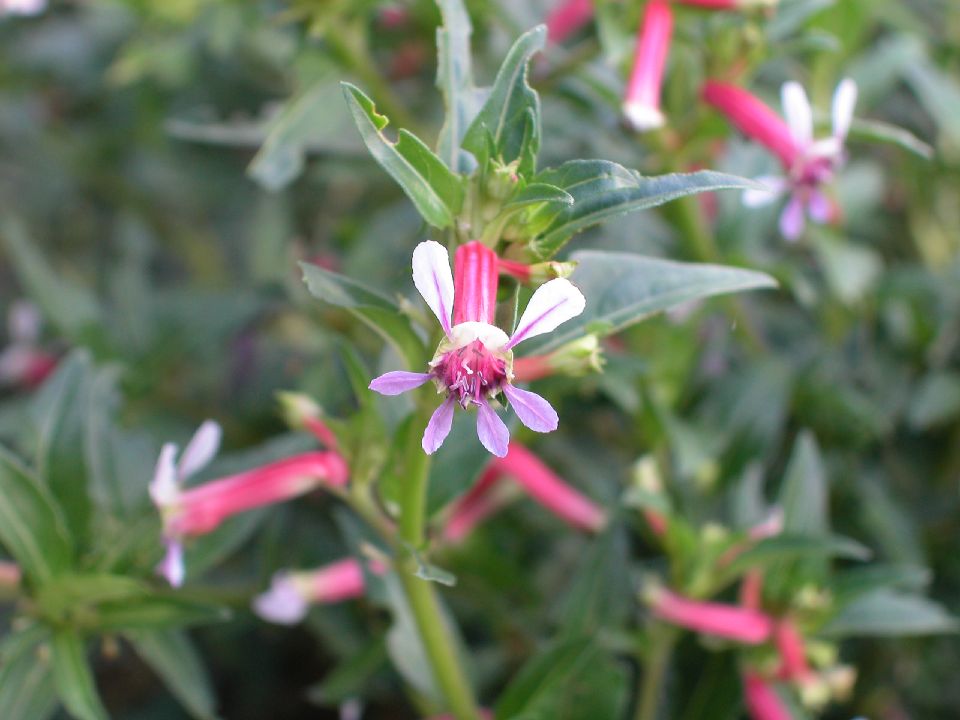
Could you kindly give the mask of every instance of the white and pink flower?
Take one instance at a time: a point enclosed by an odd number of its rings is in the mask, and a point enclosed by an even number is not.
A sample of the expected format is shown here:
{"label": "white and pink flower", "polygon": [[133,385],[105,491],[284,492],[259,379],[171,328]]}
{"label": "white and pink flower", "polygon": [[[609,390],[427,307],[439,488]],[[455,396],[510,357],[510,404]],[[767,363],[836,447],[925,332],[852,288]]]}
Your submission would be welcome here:
{"label": "white and pink flower", "polygon": [[635,131],[642,132],[661,128],[665,123],[665,118],[660,108],[662,83],[673,30],[673,13],[668,0],[651,0],[646,6],[636,42],[633,65],[624,98],[622,111],[627,122]]}
{"label": "white and pink flower", "polygon": [[744,195],[744,204],[750,207],[763,206],[786,194],[790,197],[780,217],[780,231],[787,240],[796,240],[803,233],[806,215],[816,223],[829,223],[837,214],[837,208],[821,188],[831,182],[846,161],[845,142],[852,122],[858,88],[852,79],[844,79],[835,90],[832,106],[832,133],[828,138],[814,139],[813,113],[806,93],[797,82],[787,82],[781,90],[785,121],[760,100],[742,88],[713,81],[706,83],[703,94],[705,100],[724,114],[741,132],[765,146],[779,158],[786,172],[786,176],[765,176],[756,179],[768,186],[766,190],[747,190]]}
{"label": "white and pink flower", "polygon": [[307,452],[187,489],[182,488],[185,481],[205,467],[214,457],[219,447],[222,433],[219,424],[208,420],[201,425],[177,460],[178,447],[172,443],[164,444],[149,489],[152,500],[161,514],[166,554],[156,570],[174,586],[181,586],[185,577],[183,539],[210,533],[229,517],[256,508],[292,499],[322,486],[340,487],[348,482],[348,469],[342,457],[336,452]]}
{"label": "white and pink flower", "polygon": [[447,250],[434,240],[419,243],[413,254],[413,277],[415,286],[440,322],[445,335],[425,373],[398,371],[389,372],[373,380],[369,388],[384,395],[396,395],[416,388],[432,380],[445,399],[433,414],[424,432],[422,446],[426,453],[432,454],[441,446],[451,429],[455,407],[476,408],[478,437],[486,449],[498,457],[504,457],[508,451],[509,431],[491,403],[502,392],[523,424],[536,432],[551,432],[558,427],[558,415],[542,396],[513,386],[513,348],[522,341],[550,331],[584,311],[585,300],[581,292],[566,279],[558,278],[541,285],[533,295],[511,336],[494,324],[498,271],[496,253],[478,242],[466,243],[456,252],[456,278],[452,275]]}
{"label": "white and pink flower", "polygon": [[38,309],[31,301],[19,300],[12,303],[8,313],[7,322],[9,343],[0,353],[0,386],[9,386],[30,389],[40,385],[56,368],[58,361],[57,357],[41,348],[39,343],[42,327],[42,319]]}

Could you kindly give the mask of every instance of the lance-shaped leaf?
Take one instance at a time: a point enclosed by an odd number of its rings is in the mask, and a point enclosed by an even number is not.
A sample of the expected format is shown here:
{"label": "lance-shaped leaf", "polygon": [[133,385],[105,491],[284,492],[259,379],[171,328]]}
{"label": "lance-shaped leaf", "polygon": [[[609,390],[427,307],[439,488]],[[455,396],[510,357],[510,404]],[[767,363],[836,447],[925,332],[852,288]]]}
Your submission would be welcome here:
{"label": "lance-shaped leaf", "polygon": [[850,137],[855,139],[896,145],[918,156],[928,160],[932,159],[934,155],[934,148],[906,129],[898,126],[880,121],[855,118],[852,123],[850,130]]}
{"label": "lance-shaped leaf", "polygon": [[375,160],[388,172],[407,194],[427,223],[441,229],[452,225],[456,214],[462,205],[464,191],[461,178],[455,174],[416,136],[405,130],[399,130],[397,142],[389,141],[382,132],[389,122],[388,118],[377,113],[373,101],[356,87],[348,83],[342,83],[344,95],[364,143]]}
{"label": "lance-shaped leaf", "polygon": [[92,671],[86,656],[83,640],[75,631],[63,629],[56,632],[53,637],[52,646],[53,675],[58,695],[70,714],[79,720],[107,720],[108,716],[97,691]]}
{"label": "lance-shaped leaf", "polygon": [[519,160],[519,174],[528,175],[535,171],[535,160],[539,149],[541,132],[539,95],[527,84],[527,71],[531,56],[545,46],[546,28],[542,24],[522,35],[514,44],[497,74],[491,94],[467,131],[462,146],[474,155],[482,168],[492,155],[506,164]]}
{"label": "lance-shaped leaf", "polygon": [[920,596],[887,589],[879,589],[861,597],[845,606],[831,622],[822,630],[823,634],[833,637],[858,636],[876,636],[885,637],[956,633],[960,628],[960,623],[939,604]]}
{"label": "lance-shaped leaf", "polygon": [[603,336],[620,330],[644,319],[652,314],[698,298],[752,289],[776,287],[776,281],[760,272],[716,265],[685,263],[646,257],[629,253],[597,251],[582,251],[573,254],[570,259],[579,264],[570,279],[583,293],[586,299],[586,310],[579,316],[565,323],[539,343],[535,340],[521,346],[525,353],[542,353],[556,348],[589,332]]}
{"label": "lance-shaped leaf", "polygon": [[575,200],[570,207],[550,206],[530,220],[530,229],[534,237],[529,250],[538,258],[549,259],[576,233],[605,220],[624,214],[657,206],[678,198],[696,193],[726,189],[744,189],[756,187],[756,183],[747,179],[711,171],[646,177],[637,172],[607,160],[574,160],[539,173],[533,182],[553,185],[567,191]]}
{"label": "lance-shaped leaf", "polygon": [[69,568],[72,561],[72,552],[62,516],[43,486],[11,455],[0,447],[0,541],[28,576],[40,581],[46,581]]}
{"label": "lance-shaped leaf", "polygon": [[367,324],[393,345],[411,368],[421,368],[428,355],[423,343],[412,329],[408,319],[391,300],[358,282],[314,265],[301,263],[307,288],[314,297],[347,310]]}
{"label": "lance-shaped leaf", "polygon": [[32,652],[23,654],[0,666],[0,706],[4,720],[45,720],[52,716],[58,705],[51,669],[48,662],[41,658],[37,652],[37,648],[32,648]]}
{"label": "lance-shaped leaf", "polygon": [[126,636],[140,656],[149,664],[171,692],[196,720],[212,720],[216,718],[215,698],[207,672],[199,655],[186,633],[174,630],[130,631]]}
{"label": "lance-shaped leaf", "polygon": [[467,129],[478,113],[488,93],[474,86],[470,45],[472,30],[470,19],[462,0],[437,0],[443,20],[442,25],[437,31],[438,67],[437,74],[437,85],[443,95],[446,115],[438,143],[438,154],[453,172],[470,173],[474,168],[474,162],[470,155],[459,148]]}

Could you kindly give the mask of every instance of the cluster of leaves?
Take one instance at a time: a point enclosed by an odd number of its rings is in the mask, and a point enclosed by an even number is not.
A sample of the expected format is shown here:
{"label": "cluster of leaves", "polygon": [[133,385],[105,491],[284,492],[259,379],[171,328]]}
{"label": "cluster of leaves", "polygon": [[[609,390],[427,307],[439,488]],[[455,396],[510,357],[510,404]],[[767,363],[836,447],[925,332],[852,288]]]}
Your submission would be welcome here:
{"label": "cluster of leaves", "polygon": [[[473,677],[500,717],[622,718],[646,639],[635,590],[651,571],[692,596],[721,597],[743,570],[764,567],[767,605],[799,614],[805,632],[821,640],[943,633],[954,621],[923,592],[954,608],[960,595],[955,551],[960,393],[957,194],[960,103],[955,8],[924,0],[784,0],[775,15],[707,14],[680,8],[665,98],[671,128],[647,143],[618,126],[619,92],[641,4],[597,1],[597,24],[528,69],[546,39],[539,28],[508,41],[545,17],[549,3],[470,5],[483,65],[472,69],[471,22],[460,2],[417,0],[399,30],[385,26],[377,2],[292,3],[288,12],[226,1],[58,6],[42,18],[0,22],[0,213],[0,297],[29,296],[44,312],[51,348],[81,347],[37,393],[11,392],[0,401],[1,545],[25,572],[11,628],[0,646],[0,715],[36,719],[53,713],[58,697],[77,718],[103,717],[88,658],[108,677],[101,685],[118,717],[146,717],[151,712],[110,692],[128,678],[109,658],[132,647],[195,717],[314,716],[299,701],[305,683],[324,677],[309,699],[326,707],[362,696],[372,716],[397,717],[405,682],[415,695],[434,693],[404,602],[390,580],[370,580],[369,604],[317,610],[306,627],[322,654],[302,682],[261,671],[303,650],[298,633],[255,634],[245,604],[272,569],[331,560],[369,540],[351,517],[306,504],[271,525],[256,513],[191,548],[191,571],[217,567],[215,586],[171,594],[150,577],[159,554],[158,521],[145,492],[160,439],[183,437],[204,416],[223,420],[232,445],[254,448],[211,469],[217,475],[291,452],[301,441],[281,433],[272,392],[292,387],[315,396],[334,414],[355,481],[393,508],[405,471],[395,452],[410,424],[364,390],[375,366],[392,366],[391,352],[418,369],[430,355],[409,295],[409,254],[424,228],[452,244],[478,237],[518,261],[543,261],[570,247],[588,311],[528,351],[547,352],[588,332],[613,337],[603,375],[541,382],[563,417],[561,432],[536,444],[539,455],[615,512],[608,530],[591,540],[573,536],[533,507],[512,507],[459,548],[436,549],[437,561],[458,577],[444,595],[470,641]],[[844,225],[815,230],[796,248],[776,241],[772,213],[744,211],[736,193],[719,193],[712,226],[693,197],[641,217],[626,215],[694,192],[738,186],[769,168],[763,154],[733,138],[719,157],[715,142],[729,132],[695,100],[702,79],[732,71],[771,96],[781,80],[803,78],[822,100],[843,73],[859,81],[863,120],[854,127],[851,166],[838,185]],[[925,717],[949,717],[959,700],[947,672],[960,661],[952,641],[877,642],[860,639],[841,646],[862,676],[849,710],[877,717],[890,707]],[[668,687],[671,716],[736,717],[741,708],[732,652],[704,663],[702,646],[681,645]],[[474,481],[487,456],[459,422],[432,468],[429,507],[433,520]],[[772,502],[785,508],[786,534],[759,543],[718,574],[714,561],[739,542]],[[650,315],[698,298],[768,285],[774,275],[782,289],[700,306],[681,323]],[[224,619],[225,603],[239,610],[229,624],[197,630],[222,693],[217,704],[184,627]],[[641,453],[652,457],[668,491],[655,497],[630,485],[631,467]],[[656,509],[672,519],[667,539],[651,538],[637,508]],[[796,604],[810,586],[830,600],[814,608]],[[932,149],[875,121],[896,122],[931,142]],[[293,261],[318,259],[337,271],[304,264],[309,299]],[[506,57],[490,88],[476,86],[477,77]],[[446,116],[432,147],[428,120]],[[727,174],[683,171],[720,165]]]}

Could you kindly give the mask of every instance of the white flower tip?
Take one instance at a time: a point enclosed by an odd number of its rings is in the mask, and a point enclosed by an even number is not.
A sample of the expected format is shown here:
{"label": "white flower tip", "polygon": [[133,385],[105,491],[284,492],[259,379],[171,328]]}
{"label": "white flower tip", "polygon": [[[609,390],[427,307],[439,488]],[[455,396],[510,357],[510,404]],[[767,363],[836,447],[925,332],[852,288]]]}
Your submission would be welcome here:
{"label": "white flower tip", "polygon": [[813,139],[813,115],[811,106],[804,88],[798,83],[794,81],[789,81],[782,86],[781,93],[781,99],[785,116],[793,138],[799,145],[808,145]]}
{"label": "white flower tip", "polygon": [[161,508],[168,506],[175,502],[179,494],[179,487],[175,462],[177,447],[174,443],[165,443],[162,448],[155,469],[153,478],[149,486],[149,492],[154,504]]}
{"label": "white flower tip", "polygon": [[647,132],[661,128],[666,124],[666,119],[663,113],[657,108],[644,104],[636,102],[625,102],[622,107],[622,112],[625,119],[630,128],[636,132]]}
{"label": "white flower tip", "polygon": [[216,454],[219,448],[222,436],[222,430],[218,423],[212,420],[205,420],[197,430],[184,450],[179,461],[177,472],[180,480],[185,480],[206,466]]}
{"label": "white flower tip", "polygon": [[13,302],[8,313],[8,333],[11,340],[16,343],[33,343],[39,338],[42,321],[40,312],[34,303],[23,299]]}
{"label": "white flower tip", "polygon": [[445,332],[449,335],[451,327],[451,320],[454,298],[454,282],[448,253],[445,247],[437,242],[428,240],[418,244],[413,253],[412,264],[414,284],[428,306],[438,319]]}
{"label": "white flower tip", "polygon": [[278,573],[273,577],[270,589],[255,598],[252,603],[252,608],[257,615],[268,622],[284,625],[292,625],[301,621],[306,615],[308,611],[308,603],[289,574],[285,573]]}
{"label": "white flower tip", "polygon": [[841,141],[845,139],[851,126],[858,95],[858,88],[856,82],[850,78],[845,78],[838,85],[834,93],[832,109],[833,135]]}
{"label": "white flower tip", "polygon": [[173,540],[166,540],[166,551],[164,556],[157,568],[157,573],[166,579],[171,586],[178,588],[182,586],[185,580],[185,567],[183,547],[180,542]]}

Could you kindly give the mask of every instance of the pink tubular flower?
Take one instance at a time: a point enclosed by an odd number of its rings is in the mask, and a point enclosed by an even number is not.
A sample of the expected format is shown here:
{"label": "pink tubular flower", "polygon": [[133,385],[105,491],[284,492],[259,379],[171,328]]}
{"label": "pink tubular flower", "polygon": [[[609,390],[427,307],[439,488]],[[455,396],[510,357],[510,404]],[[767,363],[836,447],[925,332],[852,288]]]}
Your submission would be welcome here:
{"label": "pink tubular flower", "polygon": [[786,171],[786,177],[758,177],[769,189],[745,191],[743,203],[749,207],[763,206],[784,194],[791,195],[780,217],[780,231],[787,240],[797,240],[804,230],[806,214],[816,223],[829,222],[836,210],[821,188],[831,182],[845,161],[844,144],[851,125],[857,96],[857,85],[850,79],[845,79],[836,87],[832,107],[832,136],[818,140],[813,137],[813,113],[805,91],[797,82],[787,82],[782,89],[782,101],[786,122],[758,99],[741,88],[711,81],[707,83],[703,92],[704,99],[723,113],[746,135],[758,141],[778,156]]}
{"label": "pink tubular flower", "polygon": [[439,243],[426,241],[419,244],[413,253],[413,277],[415,286],[440,322],[445,335],[425,373],[398,371],[389,372],[373,380],[370,389],[385,395],[396,395],[416,388],[431,380],[446,398],[434,413],[425,430],[421,447],[430,455],[440,447],[451,430],[455,406],[476,407],[478,437],[486,449],[498,457],[506,456],[509,437],[508,429],[489,403],[502,391],[523,424],[536,432],[550,432],[558,427],[558,415],[543,397],[513,386],[513,347],[528,338],[551,331],[564,322],[580,314],[585,306],[584,296],[568,280],[560,278],[549,281],[535,290],[511,337],[493,323],[497,282],[496,253],[477,242],[466,243],[457,250],[456,285],[451,272],[447,250]]}
{"label": "pink tubular flower", "polygon": [[665,119],[660,109],[660,95],[666,60],[672,34],[673,22],[672,10],[667,0],[651,0],[646,6],[636,44],[633,65],[623,104],[623,114],[630,126],[636,131],[641,132],[659,128],[664,125]]}
{"label": "pink tubular flower", "polygon": [[551,11],[546,20],[549,41],[553,43],[561,43],[591,21],[594,15],[593,0],[561,0],[560,4]]}
{"label": "pink tubular flower", "polygon": [[503,458],[494,459],[486,469],[474,487],[459,499],[452,509],[444,529],[444,538],[450,542],[459,542],[484,520],[496,512],[511,499],[509,491],[503,492],[503,479],[512,478],[526,494],[558,517],[577,529],[589,532],[599,532],[606,524],[607,518],[603,510],[560,478],[527,448],[514,441],[509,443],[508,454]]}
{"label": "pink tubular flower", "polygon": [[698,632],[747,644],[760,644],[766,642],[773,634],[774,620],[760,611],[718,603],[692,600],[662,588],[657,588],[649,593],[648,601],[651,605],[651,611],[657,618]]}
{"label": "pink tubular flower", "polygon": [[[297,623],[305,617],[311,604],[331,604],[362,597],[365,591],[365,583],[363,569],[359,561],[353,558],[345,558],[312,571],[300,572],[279,572],[273,576],[270,589],[253,600],[253,610],[263,619],[277,624],[290,625]],[[370,571],[380,575],[387,571],[386,565],[375,562],[369,565]]]}
{"label": "pink tubular flower", "polygon": [[781,663],[778,675],[781,679],[797,682],[801,684],[813,679],[813,673],[807,661],[804,639],[793,620],[789,618],[782,618],[777,622],[774,632],[774,640],[779,652]]}
{"label": "pink tubular flower", "polygon": [[678,4],[718,10],[743,10],[761,7],[773,7],[777,5],[780,0],[673,0]]}
{"label": "pink tubular flower", "polygon": [[11,305],[7,319],[9,343],[0,354],[0,386],[5,385],[29,389],[40,385],[55,369],[58,361],[56,357],[40,348],[38,344],[42,322],[39,311],[33,303],[25,300],[18,300]]}
{"label": "pink tubular flower", "polygon": [[744,673],[744,694],[748,712],[753,720],[792,720],[792,715],[774,688],[760,675],[749,671]]}
{"label": "pink tubular flower", "polygon": [[176,462],[177,445],[166,443],[162,449],[150,487],[150,494],[162,517],[166,553],[157,571],[174,586],[181,586],[185,576],[182,540],[186,538],[211,532],[226,519],[236,514],[259,507],[288,500],[306,493],[322,485],[339,486],[346,484],[348,477],[347,467],[341,456],[332,452],[311,452],[298,455],[184,490],[183,482],[207,465],[219,447],[221,432],[218,424],[207,420],[197,431]]}

